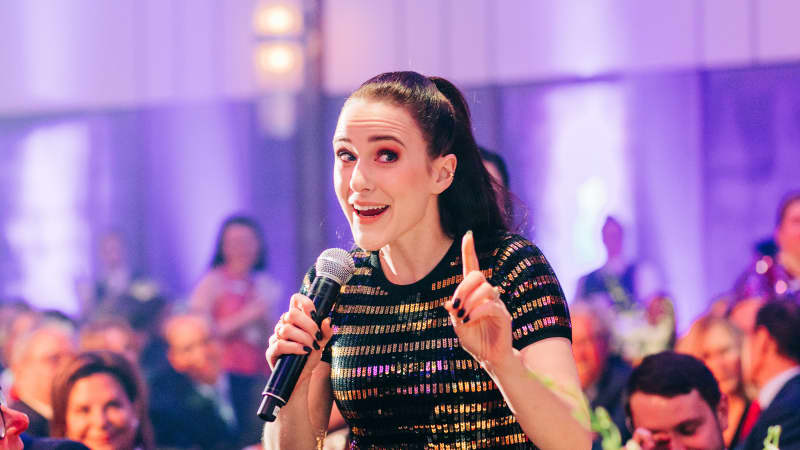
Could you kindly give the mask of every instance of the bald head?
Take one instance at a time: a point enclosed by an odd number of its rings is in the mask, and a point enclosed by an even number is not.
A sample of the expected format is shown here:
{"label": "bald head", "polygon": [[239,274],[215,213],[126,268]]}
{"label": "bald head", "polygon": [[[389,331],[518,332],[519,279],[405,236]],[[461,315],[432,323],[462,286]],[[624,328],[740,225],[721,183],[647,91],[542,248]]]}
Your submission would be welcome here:
{"label": "bald head", "polygon": [[175,370],[188,376],[198,382],[209,384],[216,383],[222,371],[220,345],[208,318],[202,315],[190,313],[172,315],[164,323],[164,336],[168,344],[168,359]]}

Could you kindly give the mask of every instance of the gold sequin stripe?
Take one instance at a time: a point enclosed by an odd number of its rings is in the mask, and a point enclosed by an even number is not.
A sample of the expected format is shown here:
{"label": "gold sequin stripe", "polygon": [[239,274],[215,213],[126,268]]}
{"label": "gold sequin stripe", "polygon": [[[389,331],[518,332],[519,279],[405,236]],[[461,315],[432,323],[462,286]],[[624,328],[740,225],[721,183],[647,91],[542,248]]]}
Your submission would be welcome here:
{"label": "gold sequin stripe", "polygon": [[[524,258],[514,267],[506,277],[506,279],[512,282],[522,273],[527,269],[537,264],[536,259]],[[549,274],[545,276],[550,276]]]}
{"label": "gold sequin stripe", "polygon": [[383,345],[372,345],[345,347],[341,346],[331,346],[332,358],[343,357],[369,355],[400,352],[422,351],[436,349],[459,347],[458,338],[454,337],[452,338],[444,338],[411,342],[395,343]]}
{"label": "gold sequin stripe", "polygon": [[513,331],[513,335],[514,339],[518,339],[529,334],[544,328],[555,326],[570,327],[570,322],[568,318],[560,316],[551,316],[536,320],[532,323],[529,323]]}
{"label": "gold sequin stripe", "polygon": [[394,305],[353,304],[337,304],[335,307],[335,312],[341,314],[357,314],[380,315],[395,315],[426,311],[442,307],[444,302],[450,299],[450,297],[443,297],[441,298],[425,302],[413,303]]}
{"label": "gold sequin stripe", "polygon": [[[467,421],[444,424],[422,424],[400,427],[400,430],[405,430],[417,433],[421,431],[428,431],[435,435],[459,434],[469,431],[489,430],[498,427],[508,426],[517,422],[513,415],[507,415],[502,417],[475,421]],[[501,445],[506,445],[517,444],[527,442],[527,439],[524,434],[519,432],[502,436],[498,436],[465,442],[443,443],[434,448],[457,448],[462,447],[471,448],[483,448]],[[365,436],[369,435],[364,428],[356,426],[350,428],[355,436]]]}
{"label": "gold sequin stripe", "polygon": [[432,444],[427,446],[426,448],[439,450],[462,449],[496,448],[499,446],[506,446],[527,443],[529,442],[524,433],[516,433],[503,436],[498,436],[491,438],[487,438],[476,440],[472,440],[468,442],[458,442],[450,444],[440,444],[436,445]]}
{"label": "gold sequin stripe", "polygon": [[538,288],[547,285],[557,287],[559,284],[555,276],[549,275],[542,275],[531,279],[528,279],[521,283],[512,291],[511,295],[516,298],[520,297],[526,292],[534,288]]}
{"label": "gold sequin stripe", "polygon": [[[452,285],[460,283],[463,279],[463,274],[457,274],[431,284],[431,290],[438,290],[446,288]],[[485,278],[490,279],[492,276],[494,270],[492,267],[487,269],[481,270]]]}
{"label": "gold sequin stripe", "polygon": [[419,332],[425,330],[430,330],[447,327],[451,327],[449,316],[444,317],[411,322],[389,324],[347,325],[338,327],[336,335],[377,335],[412,332]]}
{"label": "gold sequin stripe", "polygon": [[534,299],[523,304],[514,311],[512,313],[512,318],[516,319],[530,312],[547,306],[558,305],[565,305],[564,297],[547,295]]}
{"label": "gold sequin stripe", "polygon": [[347,379],[365,376],[365,377],[380,376],[388,374],[399,373],[406,375],[413,375],[417,373],[426,373],[435,374],[439,372],[448,372],[452,370],[465,370],[471,372],[480,368],[479,363],[473,359],[458,359],[454,360],[419,361],[407,363],[397,363],[355,367],[351,368],[331,368],[331,380],[343,378]]}
{"label": "gold sequin stripe", "polygon": [[357,267],[353,274],[355,276],[363,275],[367,276],[371,275],[373,271],[372,268],[367,266],[367,267]]}
{"label": "gold sequin stripe", "polygon": [[392,388],[382,388],[376,387],[363,389],[345,390],[335,390],[335,398],[340,401],[369,400],[374,400],[386,396],[394,396],[403,395],[408,396],[425,394],[432,395],[458,393],[476,393],[492,391],[496,388],[494,384],[491,380],[485,381],[456,381],[445,383],[423,383],[411,386],[399,386]]}

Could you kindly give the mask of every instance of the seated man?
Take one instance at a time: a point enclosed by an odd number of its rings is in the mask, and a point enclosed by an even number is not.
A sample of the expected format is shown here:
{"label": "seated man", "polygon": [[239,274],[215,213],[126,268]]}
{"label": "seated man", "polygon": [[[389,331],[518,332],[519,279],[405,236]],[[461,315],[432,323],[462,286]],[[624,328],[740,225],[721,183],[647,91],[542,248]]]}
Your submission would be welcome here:
{"label": "seated man", "polygon": [[2,396],[2,391],[0,391],[0,450],[88,450],[83,444],[63,439],[35,438],[24,434],[29,425],[28,417],[24,413],[5,406]]}
{"label": "seated man", "polygon": [[626,410],[630,426],[634,431],[633,439],[645,450],[683,448],[714,450],[724,450],[723,430],[727,427],[727,399],[721,394],[716,380],[708,368],[699,360],[691,356],[670,351],[665,351],[644,358],[640,365],[634,369],[628,381]]}
{"label": "seated man", "polygon": [[27,434],[42,437],[49,437],[49,421],[52,417],[51,396],[51,387],[52,381],[61,363],[74,355],[76,348],[74,329],[60,321],[45,319],[17,339],[11,355],[10,368],[13,375],[13,395],[18,399],[9,406],[26,414],[30,421]]}
{"label": "seated man", "polygon": [[[620,357],[610,351],[610,335],[608,314],[603,305],[599,305],[595,302],[581,301],[572,305],[570,309],[572,325],[572,346],[582,390],[587,397],[593,410],[599,406],[605,408],[621,433],[623,442],[630,437],[625,426],[624,389],[632,368]],[[594,440],[593,449],[601,449],[601,443],[598,438]]]}
{"label": "seated man", "polygon": [[150,384],[151,391],[150,410],[155,432],[156,443],[160,447],[218,449],[229,449],[242,448],[259,442],[262,427],[256,414],[265,380],[252,377],[226,373],[222,371],[221,348],[210,322],[204,316],[186,313],[169,316],[164,325],[164,336],[168,345],[168,358],[171,368],[154,376]]}
{"label": "seated man", "polygon": [[768,302],[757,311],[755,328],[746,334],[743,349],[743,372],[745,379],[758,388],[758,395],[752,405],[742,425],[742,436],[745,440],[743,448],[747,450],[761,450],[768,428],[773,425],[782,425],[779,446],[781,450],[800,449],[800,306],[795,300],[784,299]]}

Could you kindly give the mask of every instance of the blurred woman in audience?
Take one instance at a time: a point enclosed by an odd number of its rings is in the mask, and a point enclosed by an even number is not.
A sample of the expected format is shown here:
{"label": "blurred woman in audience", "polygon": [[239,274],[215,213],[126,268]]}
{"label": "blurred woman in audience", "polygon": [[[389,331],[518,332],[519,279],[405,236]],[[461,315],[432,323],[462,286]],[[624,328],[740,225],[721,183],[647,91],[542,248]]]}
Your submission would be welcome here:
{"label": "blurred woman in audience", "polygon": [[190,304],[194,310],[211,315],[223,340],[224,357],[223,364],[226,371],[247,375],[262,374],[264,369],[262,357],[268,336],[265,331],[271,329],[274,322],[271,316],[273,304],[280,294],[280,290],[276,282],[262,272],[266,265],[266,254],[261,229],[252,218],[236,215],[224,220],[218,235],[210,269],[203,277],[191,295]]}
{"label": "blurred woman in audience", "polygon": [[53,417],[51,424],[51,436],[64,437],[81,442],[93,450],[154,450],[152,429],[147,413],[145,388],[137,369],[128,359],[119,354],[108,351],[82,352],[63,367],[54,380],[52,393]]}
{"label": "blurred woman in audience", "polygon": [[741,350],[743,335],[739,328],[725,318],[718,317],[711,315],[706,315],[697,320],[677,345],[675,350],[693,355],[704,362],[716,378],[722,393],[726,395],[729,407],[728,418],[728,426],[723,433],[726,448],[734,448],[737,444],[743,419],[746,415],[750,404],[746,394],[742,376],[741,361]]}

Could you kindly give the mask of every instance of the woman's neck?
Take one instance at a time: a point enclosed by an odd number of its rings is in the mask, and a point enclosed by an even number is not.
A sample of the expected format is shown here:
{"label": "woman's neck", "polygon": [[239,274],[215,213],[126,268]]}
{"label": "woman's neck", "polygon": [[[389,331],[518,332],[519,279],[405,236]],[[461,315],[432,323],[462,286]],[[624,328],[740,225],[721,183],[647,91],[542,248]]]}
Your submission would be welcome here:
{"label": "woman's neck", "polygon": [[379,251],[381,265],[387,280],[394,284],[405,285],[418,281],[432,271],[445,255],[453,243],[453,239],[447,236],[439,226],[416,239],[408,237],[386,245]]}

